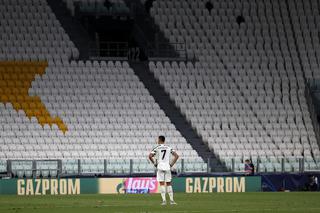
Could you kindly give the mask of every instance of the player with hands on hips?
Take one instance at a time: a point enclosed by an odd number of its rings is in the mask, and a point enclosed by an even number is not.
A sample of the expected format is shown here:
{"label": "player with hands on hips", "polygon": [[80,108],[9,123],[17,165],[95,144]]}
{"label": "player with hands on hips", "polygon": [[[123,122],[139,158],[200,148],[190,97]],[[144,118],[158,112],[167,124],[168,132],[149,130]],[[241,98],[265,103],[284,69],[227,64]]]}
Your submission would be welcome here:
{"label": "player with hands on hips", "polygon": [[[163,136],[159,136],[158,139],[158,145],[150,152],[149,157],[150,161],[153,163],[157,170],[157,181],[159,182],[160,186],[160,191],[162,199],[162,205],[166,205],[166,192],[168,193],[170,200],[170,204],[172,205],[176,205],[176,204],[173,198],[173,193],[171,181],[172,180],[171,167],[173,167],[177,161],[179,157],[175,150],[174,150],[170,147],[166,145],[165,144],[165,137]],[[172,162],[171,159],[172,155],[173,157]]]}

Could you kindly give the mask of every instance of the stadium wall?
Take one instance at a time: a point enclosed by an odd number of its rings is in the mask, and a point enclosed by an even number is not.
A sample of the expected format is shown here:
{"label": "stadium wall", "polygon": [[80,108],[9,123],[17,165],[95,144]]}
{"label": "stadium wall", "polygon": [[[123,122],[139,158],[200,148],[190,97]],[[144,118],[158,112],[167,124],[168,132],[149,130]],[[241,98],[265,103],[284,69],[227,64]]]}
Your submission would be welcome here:
{"label": "stadium wall", "polygon": [[[155,177],[127,177],[123,178],[61,178],[57,179],[53,178],[49,179],[4,179],[0,180],[0,194],[8,194],[25,196],[28,195],[66,195],[89,194],[108,194],[141,193],[158,193],[158,184]],[[173,189],[175,192],[188,193],[212,193],[235,192],[239,193],[248,192],[254,192],[261,191],[261,176],[256,176],[246,177],[226,176],[224,177],[219,176],[215,177],[173,177]]]}
{"label": "stadium wall", "polygon": [[282,191],[286,190],[291,191],[307,191],[307,186],[310,182],[310,178],[312,177],[316,177],[318,181],[317,186],[317,191],[319,191],[319,189],[320,173],[315,173],[309,172],[309,173],[287,174],[261,174],[261,190],[264,191]]}

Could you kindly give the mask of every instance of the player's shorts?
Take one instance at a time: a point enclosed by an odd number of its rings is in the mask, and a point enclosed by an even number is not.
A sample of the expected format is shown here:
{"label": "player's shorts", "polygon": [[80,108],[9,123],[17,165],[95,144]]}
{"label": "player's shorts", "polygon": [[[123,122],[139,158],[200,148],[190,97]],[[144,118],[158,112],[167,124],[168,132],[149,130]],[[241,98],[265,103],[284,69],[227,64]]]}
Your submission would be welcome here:
{"label": "player's shorts", "polygon": [[160,182],[171,182],[172,178],[171,171],[169,170],[157,170],[157,181]]}

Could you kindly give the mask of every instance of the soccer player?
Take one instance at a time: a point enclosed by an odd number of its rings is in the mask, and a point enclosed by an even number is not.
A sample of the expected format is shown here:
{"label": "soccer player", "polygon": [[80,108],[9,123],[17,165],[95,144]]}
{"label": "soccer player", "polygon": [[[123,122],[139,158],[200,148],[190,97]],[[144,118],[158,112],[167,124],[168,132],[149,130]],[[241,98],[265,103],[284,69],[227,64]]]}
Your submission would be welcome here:
{"label": "soccer player", "polygon": [[[172,177],[171,172],[171,167],[175,164],[179,157],[175,150],[174,150],[170,147],[164,144],[165,142],[165,137],[163,136],[159,136],[158,139],[158,145],[153,149],[149,155],[149,159],[154,165],[157,169],[157,180],[160,184],[160,191],[163,203],[160,205],[166,205],[166,192],[167,192],[170,198],[170,204],[172,205],[176,205],[176,204],[173,198],[173,192],[171,182]],[[172,156],[174,157],[172,161],[170,163],[171,157]]]}

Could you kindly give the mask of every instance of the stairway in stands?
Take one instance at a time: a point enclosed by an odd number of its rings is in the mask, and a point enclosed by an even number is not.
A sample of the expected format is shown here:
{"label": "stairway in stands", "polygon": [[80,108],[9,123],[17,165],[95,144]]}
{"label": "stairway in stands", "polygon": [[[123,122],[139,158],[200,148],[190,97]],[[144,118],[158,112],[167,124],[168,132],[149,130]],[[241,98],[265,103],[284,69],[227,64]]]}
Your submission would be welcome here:
{"label": "stairway in stands", "polygon": [[[150,71],[147,62],[130,62],[130,66],[134,69],[135,73],[144,84],[159,105],[164,111],[171,121],[190,144],[198,153],[206,163],[209,158],[212,171],[221,172],[228,170],[208,148],[203,141],[181,113],[164,89]],[[135,32],[137,43],[144,48],[147,48],[146,43],[154,43],[156,42],[168,44],[164,46],[170,46],[168,39],[166,39],[163,33],[155,23],[153,19],[148,12],[146,7],[142,4],[140,0],[125,0],[126,4],[134,11],[135,17]],[[172,49],[166,50],[170,56],[177,57],[179,54],[175,52],[173,46]]]}
{"label": "stairway in stands", "polygon": [[203,141],[181,113],[164,89],[160,84],[158,80],[156,80],[149,69],[147,62],[130,62],[130,66],[132,67],[136,74],[143,83],[155,100],[170,119],[177,129],[186,139],[197,153],[202,157],[205,162],[208,162],[208,157],[210,160],[210,164],[213,172],[223,172],[228,170],[226,168],[218,159],[208,148]]}
{"label": "stairway in stands", "polygon": [[[168,45],[169,41],[168,40],[160,29],[158,25],[156,25],[153,19],[150,15],[148,11],[146,9],[145,5],[142,4],[140,0],[124,0],[128,7],[131,8],[131,11],[134,15],[134,21],[135,21],[133,34],[135,37],[136,42],[145,50],[147,50],[150,46],[155,47],[156,45],[156,41],[162,44],[167,43]],[[170,46],[165,46],[171,49],[166,49],[166,53],[170,55],[178,58],[179,54],[175,52],[174,47],[170,48]]]}
{"label": "stairway in stands", "polygon": [[71,15],[65,4],[62,0],[47,0],[48,3],[52,10],[70,38],[78,49],[80,53],[79,59],[84,60],[85,60],[89,59],[89,55],[90,43],[92,44],[94,43],[88,34],[86,30],[82,25],[79,20],[78,20],[71,16]]}

